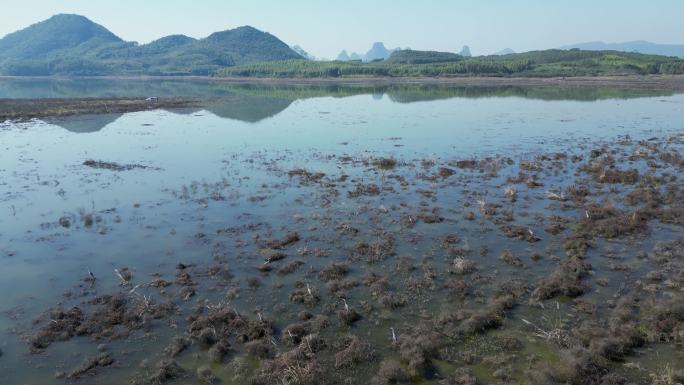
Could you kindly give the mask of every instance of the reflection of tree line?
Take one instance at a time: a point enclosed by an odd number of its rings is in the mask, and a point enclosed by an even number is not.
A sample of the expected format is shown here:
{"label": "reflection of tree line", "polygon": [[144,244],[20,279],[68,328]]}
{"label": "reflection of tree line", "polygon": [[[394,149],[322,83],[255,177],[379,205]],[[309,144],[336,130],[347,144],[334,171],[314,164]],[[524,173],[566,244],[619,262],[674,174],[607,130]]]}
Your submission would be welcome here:
{"label": "reflection of tree line", "polygon": [[294,100],[321,97],[345,97],[368,94],[377,95],[386,95],[393,101],[399,103],[406,103],[454,98],[518,97],[533,99],[556,101],[568,100],[579,101],[592,101],[615,98],[624,99],[659,96],[671,96],[675,92],[659,90],[607,88],[609,87],[593,88],[563,87],[551,86],[465,86],[431,85],[335,85],[278,86],[257,84],[241,84],[239,85],[230,85],[230,91],[238,94],[263,97],[264,96]]}
{"label": "reflection of tree line", "polygon": [[[290,85],[238,84],[209,81],[151,80],[144,81],[138,80],[83,79],[61,80],[52,79],[38,80],[13,79],[0,81],[0,97],[33,98],[58,97],[139,97],[160,96],[193,97],[203,99],[202,108],[219,117],[247,122],[256,122],[275,115],[288,108],[294,100],[321,97],[333,97],[340,98],[361,95],[387,95],[392,102],[406,103],[456,98],[518,97],[541,100],[559,100],[592,101],[611,98],[631,98],[673,95],[671,91],[607,88],[546,87],[506,86],[487,87],[481,86],[415,85],[371,85],[365,84],[343,85],[308,85],[304,86]],[[102,128],[111,117],[73,118],[73,122],[80,121],[81,127],[73,129],[80,132],[96,131]],[[193,113],[198,110],[188,111],[173,111],[177,113]],[[68,119],[59,122],[67,126]]]}

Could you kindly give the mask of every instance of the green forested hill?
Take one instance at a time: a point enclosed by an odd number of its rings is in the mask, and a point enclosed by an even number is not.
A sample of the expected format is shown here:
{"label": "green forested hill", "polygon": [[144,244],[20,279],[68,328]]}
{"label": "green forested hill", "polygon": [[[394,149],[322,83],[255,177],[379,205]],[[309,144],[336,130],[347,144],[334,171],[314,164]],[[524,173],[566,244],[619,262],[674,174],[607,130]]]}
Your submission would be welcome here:
{"label": "green forested hill", "polygon": [[214,33],[201,40],[182,35],[167,36],[145,45],[125,41],[103,27],[80,15],[56,15],[49,19],[8,35],[0,40],[0,75],[25,76],[63,75],[67,76],[140,75],[174,76],[201,75],[232,77],[288,77],[301,78],[324,77],[381,77],[499,76],[541,77],[571,76],[607,76],[661,74],[684,74],[684,61],[680,58],[614,51],[548,50],[498,56],[465,57],[454,53],[429,51],[397,50],[387,59],[369,63],[355,62],[319,62],[305,59],[277,37],[248,26]]}
{"label": "green forested hill", "polygon": [[272,35],[247,26],[215,33],[204,39],[197,40],[183,35],[174,35],[162,38],[146,45],[140,45],[124,41],[103,27],[82,16],[74,15],[56,15],[49,19],[0,39],[0,75],[143,75],[209,75],[224,67],[266,61],[301,59],[289,46]]}
{"label": "green forested hill", "polygon": [[399,50],[392,53],[390,57],[384,62],[394,64],[425,64],[434,63],[455,62],[468,59],[467,58],[454,53],[447,52],[427,51],[405,50]]}
{"label": "green forested hill", "polygon": [[85,44],[94,45],[105,45],[111,43],[124,43],[121,39],[103,27],[82,16],[74,15],[56,15],[49,19],[8,35],[0,40],[0,54],[2,59],[25,60],[39,60],[47,56]]}

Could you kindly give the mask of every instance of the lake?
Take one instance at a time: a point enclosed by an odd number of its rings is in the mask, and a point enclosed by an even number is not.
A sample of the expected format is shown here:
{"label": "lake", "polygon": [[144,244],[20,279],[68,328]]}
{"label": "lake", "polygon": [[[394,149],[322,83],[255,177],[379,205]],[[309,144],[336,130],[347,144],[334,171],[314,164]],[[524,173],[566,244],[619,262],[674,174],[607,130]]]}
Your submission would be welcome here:
{"label": "lake", "polygon": [[[224,384],[393,383],[457,384],[469,383],[573,381],[594,366],[604,375],[646,384],[671,371],[683,370],[684,302],[684,263],[682,233],[684,95],[669,91],[539,87],[367,86],[272,86],[172,80],[1,80],[0,98],[143,97],[185,96],[202,100],[197,108],[0,123],[0,331],[0,376],[6,384],[61,384],[74,381],[91,384],[201,383],[215,378]],[[560,370],[563,362],[573,362],[573,369]]]}

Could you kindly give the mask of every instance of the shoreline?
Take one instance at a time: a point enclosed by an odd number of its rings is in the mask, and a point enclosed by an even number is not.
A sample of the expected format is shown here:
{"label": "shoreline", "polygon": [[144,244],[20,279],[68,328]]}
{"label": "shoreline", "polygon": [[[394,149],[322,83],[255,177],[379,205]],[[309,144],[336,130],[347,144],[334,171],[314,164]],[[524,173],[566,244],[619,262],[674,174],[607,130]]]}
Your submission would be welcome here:
{"label": "shoreline", "polygon": [[68,81],[73,80],[124,80],[147,81],[191,81],[212,82],[234,84],[245,84],[301,86],[369,85],[434,85],[476,87],[532,86],[545,87],[566,87],[589,88],[611,87],[629,89],[684,90],[684,75],[652,75],[644,76],[566,77],[568,78],[556,77],[543,78],[537,77],[392,77],[360,77],[338,78],[273,78],[239,77],[181,76],[112,76],[90,77],[34,77],[0,76],[0,80],[24,80],[28,81],[43,80]]}
{"label": "shoreline", "polygon": [[0,121],[19,121],[37,118],[55,118],[78,115],[113,113],[128,113],[160,108],[167,109],[187,108],[197,105],[197,101],[189,98],[157,98],[153,100],[137,97],[139,98],[52,98],[30,99],[0,99]]}

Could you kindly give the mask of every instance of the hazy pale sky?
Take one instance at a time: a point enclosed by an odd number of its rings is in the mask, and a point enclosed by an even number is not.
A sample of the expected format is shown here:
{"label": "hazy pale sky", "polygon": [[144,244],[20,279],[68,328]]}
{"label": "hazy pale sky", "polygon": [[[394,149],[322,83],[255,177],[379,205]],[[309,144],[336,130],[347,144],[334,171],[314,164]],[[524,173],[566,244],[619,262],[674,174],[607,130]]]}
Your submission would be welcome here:
{"label": "hazy pale sky", "polygon": [[662,43],[684,43],[684,0],[479,0],[347,0],[339,1],[307,0],[3,0],[0,16],[0,37],[58,13],[74,13],[81,14],[104,26],[125,40],[145,43],[168,34],[184,34],[194,37],[204,37],[216,31],[249,25],[274,34],[290,45],[298,44],[315,56],[333,58],[342,50],[366,52],[374,41],[383,41],[388,48],[403,47],[428,50],[459,51],[463,45],[469,45],[475,55],[492,53],[509,47],[518,52],[558,47],[567,44],[599,40],[611,42],[646,40]]}

